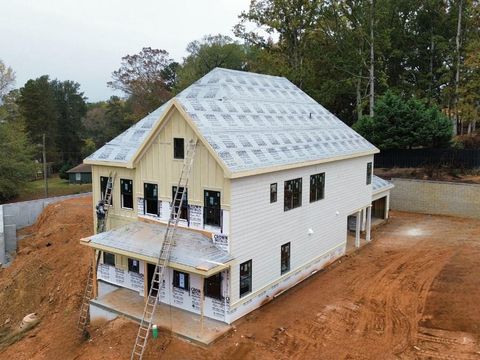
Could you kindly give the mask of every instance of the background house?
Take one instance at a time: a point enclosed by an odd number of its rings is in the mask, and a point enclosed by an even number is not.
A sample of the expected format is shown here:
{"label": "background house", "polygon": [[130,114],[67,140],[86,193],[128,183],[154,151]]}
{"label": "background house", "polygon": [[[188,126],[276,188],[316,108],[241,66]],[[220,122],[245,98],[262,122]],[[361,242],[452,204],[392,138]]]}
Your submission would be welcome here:
{"label": "background house", "polygon": [[67,172],[69,176],[69,183],[72,184],[79,184],[92,183],[92,172],[91,165],[82,163],[67,171]]}

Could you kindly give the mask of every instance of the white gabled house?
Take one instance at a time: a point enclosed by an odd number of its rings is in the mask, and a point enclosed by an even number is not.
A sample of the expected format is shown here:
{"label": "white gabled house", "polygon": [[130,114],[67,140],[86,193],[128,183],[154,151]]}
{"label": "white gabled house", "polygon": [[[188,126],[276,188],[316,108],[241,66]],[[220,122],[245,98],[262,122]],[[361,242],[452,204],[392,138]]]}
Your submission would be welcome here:
{"label": "white gabled house", "polygon": [[372,215],[387,219],[390,183],[373,176],[373,154],[379,150],[285,78],[217,68],[87,158],[84,162],[92,165],[93,195],[95,203],[101,200],[109,173],[116,172],[112,206],[108,216],[107,231],[81,240],[85,244],[102,253],[96,280],[96,298],[91,303],[91,317],[115,314],[114,304],[109,309],[101,300],[109,296],[111,305],[130,294],[142,299],[146,296],[162,243],[175,189],[183,162],[187,141],[198,138],[198,145],[176,241],[160,296],[163,303],[229,324],[346,253],[347,246],[360,246],[361,231],[369,242]]}

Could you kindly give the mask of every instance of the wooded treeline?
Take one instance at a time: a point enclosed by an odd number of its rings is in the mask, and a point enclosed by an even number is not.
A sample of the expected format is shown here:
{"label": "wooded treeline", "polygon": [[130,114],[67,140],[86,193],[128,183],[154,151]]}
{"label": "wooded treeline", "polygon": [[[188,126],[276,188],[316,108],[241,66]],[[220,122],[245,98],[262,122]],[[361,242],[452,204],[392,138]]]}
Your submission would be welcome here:
{"label": "wooded treeline", "polygon": [[124,93],[123,97],[112,96],[109,100],[89,104],[77,82],[51,79],[46,75],[29,81],[20,88],[11,91],[15,73],[0,61],[0,141],[13,131],[26,144],[23,156],[39,159],[42,133],[47,133],[47,157],[59,168],[72,166],[214,68],[219,67],[285,76],[333,113],[382,149],[449,146],[480,146],[473,136],[459,137],[452,143],[452,134],[475,134],[480,105],[480,4],[477,0],[252,0],[249,9],[239,14],[238,24],[232,24],[237,40],[224,35],[206,35],[187,44],[187,56],[177,63],[166,50],[144,47],[139,53],[123,56],[120,69],[113,71],[109,86]]}

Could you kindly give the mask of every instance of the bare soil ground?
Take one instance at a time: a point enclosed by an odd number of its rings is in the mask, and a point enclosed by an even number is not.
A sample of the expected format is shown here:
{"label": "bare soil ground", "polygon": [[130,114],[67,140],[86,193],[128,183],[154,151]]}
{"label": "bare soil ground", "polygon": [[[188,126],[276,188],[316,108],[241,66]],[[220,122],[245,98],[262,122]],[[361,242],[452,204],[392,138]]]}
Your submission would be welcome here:
{"label": "bare soil ground", "polygon": [[[373,232],[374,240],[359,251],[341,259],[324,271],[316,274],[276,299],[237,322],[234,331],[206,349],[165,334],[149,341],[145,359],[448,359],[480,359],[480,227],[480,221],[448,217],[392,212],[390,221]],[[92,228],[90,198],[69,200],[49,207],[35,226],[28,231],[34,234],[24,240],[19,254],[10,268],[0,271],[0,325],[10,318],[3,331],[19,321],[28,312],[38,312],[41,322],[16,343],[0,351],[0,359],[128,359],[138,326],[124,319],[90,325],[91,339],[82,342],[76,336],[75,327],[89,259],[87,251],[78,244],[78,239],[89,234]]]}

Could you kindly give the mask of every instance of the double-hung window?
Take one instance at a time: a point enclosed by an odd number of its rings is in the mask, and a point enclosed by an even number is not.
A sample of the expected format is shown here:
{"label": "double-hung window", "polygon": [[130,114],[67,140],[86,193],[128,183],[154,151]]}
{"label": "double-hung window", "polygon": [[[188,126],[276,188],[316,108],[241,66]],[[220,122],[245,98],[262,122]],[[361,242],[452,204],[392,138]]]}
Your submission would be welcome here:
{"label": "double-hung window", "polygon": [[115,266],[115,254],[107,252],[103,252],[103,263],[106,265]]}
{"label": "double-hung window", "polygon": [[242,297],[252,292],[252,259],[241,264],[240,265],[240,297]]}
{"label": "double-hung window", "polygon": [[285,181],[284,187],[284,212],[301,206],[302,202],[302,178],[292,179],[294,180]]}
{"label": "double-hung window", "polygon": [[285,274],[286,272],[290,271],[290,242],[281,246],[281,275]]}
{"label": "double-hung window", "polygon": [[270,184],[270,203],[273,203],[277,201],[277,183],[274,183]]}
{"label": "double-hung window", "polygon": [[372,180],[372,169],[373,165],[372,162],[368,162],[370,163],[367,163],[366,178],[366,184],[369,185],[371,184]]}
{"label": "double-hung window", "polygon": [[121,204],[122,208],[129,209],[133,209],[133,182],[132,180],[124,179],[120,179],[121,193]]}
{"label": "double-hung window", "polygon": [[128,258],[128,271],[130,272],[139,273],[140,269],[140,264],[139,260],[135,259]]}
{"label": "double-hung window", "polygon": [[216,299],[222,299],[222,276],[221,272],[211,276],[205,279],[204,288],[204,292],[206,297],[208,297]]}
{"label": "double-hung window", "polygon": [[174,159],[184,159],[184,139],[182,138],[174,138],[173,141]]}
{"label": "double-hung window", "polygon": [[310,202],[314,202],[320,200],[324,198],[325,184],[325,173],[321,173],[319,174],[311,175],[310,178]]}
{"label": "double-hung window", "polygon": [[144,196],[145,206],[144,211],[146,214],[153,215],[158,215],[158,186],[157,184],[145,183],[144,186]]}
{"label": "double-hung window", "polygon": [[220,192],[216,191],[204,190],[204,224],[208,225],[221,227],[221,201]]}
{"label": "double-hung window", "polygon": [[173,273],[173,286],[184,290],[189,291],[190,287],[189,286],[189,274],[187,273],[174,270]]}

